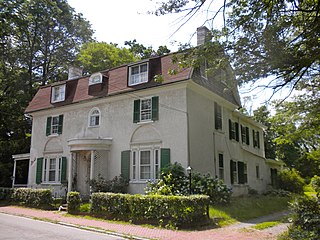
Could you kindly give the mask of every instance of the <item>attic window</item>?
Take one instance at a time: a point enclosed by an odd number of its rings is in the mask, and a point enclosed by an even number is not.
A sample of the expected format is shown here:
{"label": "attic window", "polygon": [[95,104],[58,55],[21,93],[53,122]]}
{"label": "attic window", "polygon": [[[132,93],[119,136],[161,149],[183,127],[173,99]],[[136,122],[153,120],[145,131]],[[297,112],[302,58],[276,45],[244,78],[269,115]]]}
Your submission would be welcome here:
{"label": "attic window", "polygon": [[148,63],[146,62],[141,64],[129,67],[129,79],[128,84],[129,86],[133,86],[139,84],[148,82]]}
{"label": "attic window", "polygon": [[95,73],[91,75],[89,79],[89,85],[92,85],[102,83],[102,74],[100,73]]}
{"label": "attic window", "polygon": [[51,92],[52,90],[51,95],[51,102],[53,103],[60,102],[65,100],[65,90],[66,86],[65,84],[63,85],[53,86]]}

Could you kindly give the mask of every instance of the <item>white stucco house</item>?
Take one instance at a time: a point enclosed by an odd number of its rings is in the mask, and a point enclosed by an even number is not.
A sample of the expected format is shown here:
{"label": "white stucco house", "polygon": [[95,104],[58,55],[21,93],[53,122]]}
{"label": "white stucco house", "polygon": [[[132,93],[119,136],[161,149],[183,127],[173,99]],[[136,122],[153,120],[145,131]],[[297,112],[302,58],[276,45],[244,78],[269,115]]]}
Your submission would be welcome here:
{"label": "white stucco house", "polygon": [[[172,55],[157,57],[95,73],[90,76],[84,76],[74,68],[69,74],[69,79],[45,86],[40,88],[25,111],[33,118],[29,170],[28,187],[37,188],[52,188],[55,196],[62,196],[68,191],[78,190],[84,197],[90,194],[89,181],[100,175],[109,180],[121,174],[130,180],[128,191],[132,193],[143,193],[146,185],[146,180],[159,178],[160,169],[169,163],[179,162],[184,168],[191,166],[194,171],[211,174],[220,178],[233,189],[234,195],[245,194],[250,188],[263,192],[271,182],[271,173],[279,166],[265,158],[264,151],[263,126],[237,111],[241,105],[237,85],[231,75],[225,74],[225,79],[203,76],[199,70],[191,68],[180,69],[171,61]],[[200,45],[207,28],[198,28],[198,41]],[[154,77],[161,74],[163,82],[155,82]],[[178,72],[173,75],[167,74],[172,68]]]}

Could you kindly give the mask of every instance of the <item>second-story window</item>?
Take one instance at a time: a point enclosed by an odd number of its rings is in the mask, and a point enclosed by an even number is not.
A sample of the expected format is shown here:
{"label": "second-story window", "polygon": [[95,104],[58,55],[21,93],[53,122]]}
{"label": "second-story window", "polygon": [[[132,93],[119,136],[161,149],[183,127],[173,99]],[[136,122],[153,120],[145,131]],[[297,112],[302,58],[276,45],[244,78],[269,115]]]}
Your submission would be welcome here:
{"label": "second-story window", "polygon": [[222,130],[222,107],[218,104],[215,101],[214,105],[214,109],[215,125],[215,129],[217,130],[219,130],[217,129]]}
{"label": "second-story window", "polygon": [[66,86],[65,84],[63,85],[54,86],[52,87],[51,98],[51,102],[53,103],[60,102],[65,100],[65,90]]}
{"label": "second-story window", "polygon": [[241,137],[242,143],[244,143],[248,145],[250,144],[249,135],[249,128],[241,125]]}
{"label": "second-story window", "polygon": [[159,116],[159,98],[160,97],[156,96],[155,97],[140,99],[134,101],[134,105],[133,120],[134,123],[143,122],[154,121],[158,120]]}
{"label": "second-story window", "polygon": [[148,63],[141,63],[143,64],[136,65],[129,67],[129,79],[128,84],[129,86],[133,86],[141,83],[145,83],[148,82]]}
{"label": "second-story window", "polygon": [[63,115],[58,115],[60,116],[51,116],[47,118],[46,133],[47,136],[51,135],[55,135],[62,134],[63,122]]}
{"label": "second-story window", "polygon": [[100,125],[100,110],[98,108],[94,108],[90,111],[89,116],[89,126],[91,127],[95,127]]}
{"label": "second-story window", "polygon": [[239,141],[239,124],[236,122],[234,122],[229,119],[229,138],[230,140],[235,139],[233,140]]}
{"label": "second-story window", "polygon": [[252,130],[253,136],[253,146],[259,148],[260,148],[260,136],[259,131]]}

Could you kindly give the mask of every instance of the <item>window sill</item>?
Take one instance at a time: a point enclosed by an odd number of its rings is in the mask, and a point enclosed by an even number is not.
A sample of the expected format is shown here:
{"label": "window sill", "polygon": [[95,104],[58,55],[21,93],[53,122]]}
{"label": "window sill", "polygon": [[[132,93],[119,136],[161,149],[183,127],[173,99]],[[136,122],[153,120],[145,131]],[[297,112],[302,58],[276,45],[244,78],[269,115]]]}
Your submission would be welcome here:
{"label": "window sill", "polygon": [[59,186],[63,184],[59,182],[44,182],[40,184],[42,185],[46,185],[55,186]]}
{"label": "window sill", "polygon": [[100,126],[101,125],[98,125],[94,126],[88,126],[88,128],[99,128]]}
{"label": "window sill", "polygon": [[148,124],[149,123],[153,123],[156,121],[152,120],[145,120],[147,121],[141,121],[136,123],[139,125]]}
{"label": "window sill", "polygon": [[155,181],[159,179],[147,179],[145,180],[132,180],[128,182],[131,184],[146,184],[148,180],[149,181]]}
{"label": "window sill", "polygon": [[61,134],[51,134],[46,137],[56,137],[60,135]]}

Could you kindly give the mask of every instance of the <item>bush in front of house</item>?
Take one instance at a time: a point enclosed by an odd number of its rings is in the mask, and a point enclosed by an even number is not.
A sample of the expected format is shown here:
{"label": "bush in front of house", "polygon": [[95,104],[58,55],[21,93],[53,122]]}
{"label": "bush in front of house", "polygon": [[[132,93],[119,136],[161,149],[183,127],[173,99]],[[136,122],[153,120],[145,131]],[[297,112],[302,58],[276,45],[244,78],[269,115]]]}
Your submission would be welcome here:
{"label": "bush in front of house", "polygon": [[125,194],[103,193],[93,193],[91,197],[91,213],[102,215],[110,219],[130,220],[134,222],[144,222],[161,225],[166,224],[174,227],[183,226],[187,226],[191,224],[195,225],[199,225],[207,223],[209,218],[208,213],[209,201],[209,197],[201,195],[185,196],[175,196],[153,195],[133,195]]}
{"label": "bush in front of house", "polygon": [[31,207],[46,208],[51,208],[52,200],[52,194],[51,190],[47,189],[41,189],[21,188],[16,188],[18,189],[14,189],[14,191],[12,195],[12,201],[13,201],[19,204]]}
{"label": "bush in front of house", "polygon": [[128,184],[129,186],[129,181],[124,178],[120,175],[121,176],[116,176],[111,180],[107,180],[104,178],[99,174],[97,179],[94,179],[90,180],[90,185],[92,189],[93,192],[105,192],[122,193],[126,193],[127,189]]}
{"label": "bush in front of house", "polygon": [[80,211],[81,200],[80,193],[78,192],[69,192],[67,196],[68,212],[69,213],[79,213]]}
{"label": "bush in front of house", "polygon": [[[189,176],[186,176],[184,168],[178,163],[174,163],[163,170],[161,175],[161,179],[154,181],[149,181],[145,190],[145,193],[149,195],[190,195],[190,189]],[[191,194],[209,195],[210,200],[211,204],[226,204],[230,203],[232,191],[224,184],[222,180],[213,177],[208,174],[204,175],[199,173],[193,172],[191,176]]]}
{"label": "bush in front of house", "polygon": [[278,176],[278,185],[280,189],[281,189],[295,193],[301,193],[303,192],[303,188],[305,184],[304,180],[303,179],[300,175],[298,171],[294,169],[286,169],[282,171],[281,171]]}
{"label": "bush in front of house", "polygon": [[3,200],[11,200],[14,190],[13,188],[2,188],[1,186],[0,191],[0,201]]}
{"label": "bush in front of house", "polygon": [[308,196],[304,196],[296,199],[291,205],[291,209],[293,212],[293,220],[292,225],[289,229],[289,234],[290,239],[297,240],[304,239],[308,240],[312,240],[319,239],[320,233],[320,199],[317,197]]}

